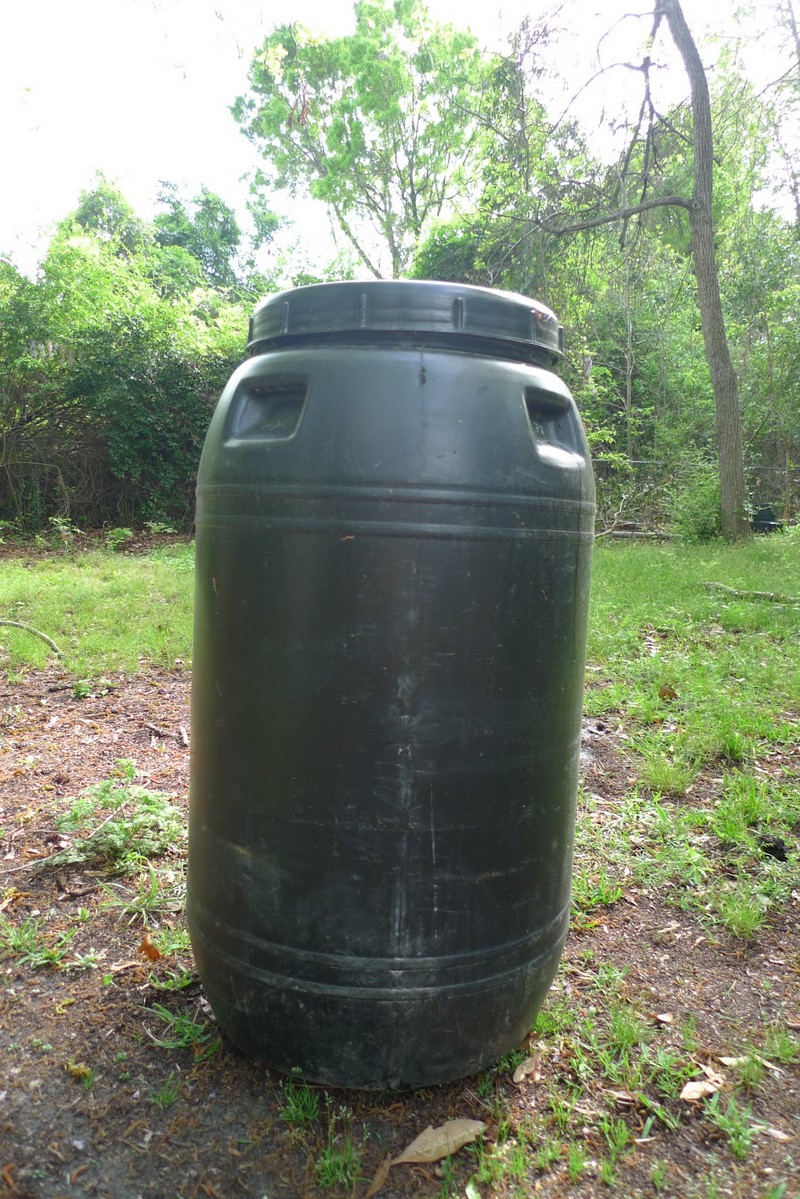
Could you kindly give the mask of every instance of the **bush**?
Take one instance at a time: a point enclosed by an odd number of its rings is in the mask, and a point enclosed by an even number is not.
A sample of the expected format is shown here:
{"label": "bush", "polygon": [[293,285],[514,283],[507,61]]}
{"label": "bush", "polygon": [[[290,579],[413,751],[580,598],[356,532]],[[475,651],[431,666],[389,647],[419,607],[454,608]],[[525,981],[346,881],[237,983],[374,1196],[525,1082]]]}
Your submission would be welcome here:
{"label": "bush", "polygon": [[667,505],[670,529],[685,541],[694,543],[712,540],[721,534],[721,503],[718,467],[711,462],[697,462],[684,470],[676,487],[670,491]]}

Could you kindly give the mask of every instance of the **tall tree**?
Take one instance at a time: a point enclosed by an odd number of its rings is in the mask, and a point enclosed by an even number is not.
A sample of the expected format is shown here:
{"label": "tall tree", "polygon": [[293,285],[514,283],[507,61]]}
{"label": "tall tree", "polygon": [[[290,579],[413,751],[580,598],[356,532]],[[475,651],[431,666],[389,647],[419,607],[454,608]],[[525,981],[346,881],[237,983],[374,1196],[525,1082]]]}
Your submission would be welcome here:
{"label": "tall tree", "polygon": [[721,531],[728,540],[738,540],[750,535],[747,506],[738,379],[730,353],[721,298],[714,241],[713,188],[714,151],[709,87],[702,61],[678,0],[657,0],[654,33],[661,19],[665,19],[684,64],[690,84],[693,122],[693,182],[689,216],[698,300],[707,359],[714,389],[721,501]]}
{"label": "tall tree", "polygon": [[[629,219],[667,207],[677,207],[687,212],[691,231],[691,248],[705,351],[714,394],[721,498],[721,530],[726,539],[737,540],[749,536],[738,381],[730,353],[722,307],[716,258],[713,201],[714,145],[710,95],[705,69],[679,0],[656,0],[651,32],[641,65],[636,68],[645,81],[645,94],[631,141],[613,178],[612,196],[616,197],[617,206],[603,210],[603,193],[594,194],[595,212],[592,216],[559,213],[535,223],[554,235],[562,236]],[[666,25],[685,68],[691,91],[691,116],[692,178],[689,196],[664,192],[658,168],[658,116],[650,92],[651,53],[662,23]],[[637,166],[639,199],[630,204],[629,197],[635,189],[632,176]]]}
{"label": "tall tree", "polygon": [[233,111],[245,134],[261,149],[272,185],[318,198],[327,205],[337,228],[368,269],[378,278],[388,271],[395,278],[406,269],[413,247],[428,224],[468,191],[480,129],[475,113],[485,62],[473,35],[431,22],[421,0],[358,0],[355,6],[356,26],[353,35],[320,41],[297,25],[284,25],[270,35],[253,60],[250,71],[250,93],[238,99]]}
{"label": "tall tree", "polygon": [[790,64],[788,70],[781,69],[772,89],[776,97],[772,126],[772,142],[780,168],[780,172],[792,196],[795,215],[795,225],[800,229],[800,169],[798,165],[798,110],[800,106],[800,28],[795,10],[795,0],[775,0],[774,11],[776,30],[783,43],[784,54]]}
{"label": "tall tree", "polygon": [[128,257],[146,251],[153,243],[152,229],[136,213],[116,186],[98,172],[93,188],[80,192],[78,205],[70,219],[83,229],[103,242],[113,242],[117,253]]}
{"label": "tall tree", "polygon": [[[241,261],[245,237],[233,209],[216,194],[205,187],[190,201],[186,201],[173,183],[162,182],[158,197],[162,209],[154,218],[156,240],[161,247],[182,249],[198,263],[205,286],[231,291],[241,287],[244,281],[242,268],[248,265]],[[279,219],[262,204],[249,204],[256,231],[251,240],[251,250],[271,240],[280,223]]]}

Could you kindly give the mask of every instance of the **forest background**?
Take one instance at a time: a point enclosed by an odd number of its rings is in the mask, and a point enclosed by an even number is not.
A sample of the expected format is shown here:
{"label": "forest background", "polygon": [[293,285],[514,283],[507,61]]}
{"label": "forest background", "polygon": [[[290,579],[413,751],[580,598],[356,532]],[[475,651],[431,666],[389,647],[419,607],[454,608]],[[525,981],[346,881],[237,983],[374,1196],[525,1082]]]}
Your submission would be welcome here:
{"label": "forest background", "polygon": [[[579,77],[569,71],[575,27],[570,3],[522,23],[503,49],[489,52],[468,31],[435,23],[417,0],[364,0],[356,5],[354,33],[319,37],[297,26],[278,26],[246,58],[232,116],[260,153],[262,166],[251,178],[246,223],[218,194],[204,187],[192,195],[163,180],[154,217],[140,217],[114,182],[99,176],[56,227],[36,270],[27,274],[0,252],[0,535],[134,525],[190,527],[194,478],[208,421],[225,379],[243,356],[248,317],[258,299],[277,289],[336,278],[393,277],[444,279],[516,290],[551,304],[565,327],[564,374],[587,426],[598,481],[601,529],[626,519],[700,539],[720,532],[719,412],[704,316],[698,301],[698,166],[709,167],[708,221],[741,422],[741,456],[748,504],[770,503],[783,520],[794,520],[800,499],[798,373],[800,362],[798,231],[800,227],[800,39],[792,0],[740,8],[717,38],[697,38],[701,80],[708,88],[710,141],[698,142],[698,92],[674,37],[675,0],[661,0],[636,20],[621,11],[598,46],[596,68]],[[307,196],[325,206],[333,238],[310,254],[308,230],[283,214]]]}

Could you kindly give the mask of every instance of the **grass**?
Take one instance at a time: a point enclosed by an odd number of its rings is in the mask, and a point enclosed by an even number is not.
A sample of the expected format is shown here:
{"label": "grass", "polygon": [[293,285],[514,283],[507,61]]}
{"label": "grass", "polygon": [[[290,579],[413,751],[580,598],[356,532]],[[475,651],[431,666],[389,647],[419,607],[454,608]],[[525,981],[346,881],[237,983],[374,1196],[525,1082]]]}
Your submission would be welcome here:
{"label": "grass", "polygon": [[160,1038],[151,1034],[152,1043],[161,1048],[174,1050],[191,1048],[197,1061],[205,1060],[219,1051],[221,1044],[215,1025],[206,1021],[198,1021],[180,1012],[171,1011],[161,1004],[155,1002],[152,1006],[152,1011],[165,1026],[165,1033]]}
{"label": "grass", "polygon": [[18,925],[0,912],[0,960],[15,958],[23,965],[35,970],[46,967],[62,968],[67,960],[69,944],[76,931],[62,932],[52,938],[46,934],[46,918],[31,916]]}
{"label": "grass", "polygon": [[144,872],[135,882],[133,892],[122,883],[111,883],[103,886],[106,897],[104,907],[117,911],[120,919],[130,924],[140,923],[146,927],[158,927],[162,919],[183,911],[185,895],[185,882],[182,871],[158,870],[149,862]]}
{"label": "grass", "polygon": [[180,1095],[180,1080],[176,1074],[171,1073],[158,1088],[151,1093],[150,1100],[158,1109],[165,1110],[172,1106],[178,1099]]}
{"label": "grass", "polygon": [[282,1092],[282,1101],[279,1113],[280,1118],[288,1123],[300,1125],[312,1123],[318,1118],[320,1109],[320,1100],[319,1091],[311,1088],[308,1084],[302,1081],[298,1082],[290,1081],[283,1085]]}
{"label": "grass", "polygon": [[352,1112],[343,1104],[334,1109],[330,1104],[327,1115],[327,1133],[324,1147],[316,1162],[315,1173],[317,1184],[324,1189],[341,1188],[346,1191],[353,1191],[360,1177],[363,1149],[357,1147],[353,1139],[352,1128]]}
{"label": "grass", "polygon": [[608,907],[626,879],[664,895],[670,903],[701,914],[709,928],[745,941],[757,935],[788,900],[799,881],[797,855],[790,852],[797,839],[796,770],[762,768],[772,757],[786,757],[797,741],[800,687],[800,604],[745,600],[704,586],[719,581],[741,592],[768,592],[800,596],[800,537],[791,534],[770,539],[757,538],[749,546],[602,546],[595,557],[585,711],[621,730],[628,750],[631,784],[623,801],[612,814],[590,794],[581,794],[575,904],[579,911]]}
{"label": "grass", "polygon": [[[61,649],[63,667],[74,677],[86,696],[92,693],[92,680],[114,671],[135,672],[144,661],[171,668],[177,660],[189,661],[191,655],[193,568],[193,546],[173,544],[143,556],[128,556],[108,549],[79,554],[66,553],[49,557],[5,558],[0,573],[0,617],[28,624],[48,635]],[[51,657],[51,652],[43,642],[25,630],[2,627],[0,666],[13,673],[27,665],[43,667]]]}
{"label": "grass", "polygon": [[740,1161],[746,1159],[751,1149],[753,1138],[753,1128],[751,1124],[751,1107],[738,1104],[735,1098],[731,1096],[724,1105],[719,1091],[705,1103],[705,1115],[725,1136],[733,1156]]}
{"label": "grass", "polygon": [[738,590],[800,595],[798,538],[791,536],[756,540],[748,546],[602,546],[595,555],[586,711],[594,715],[617,714],[624,718],[653,781],[652,791],[683,793],[703,764],[746,762],[767,742],[791,735],[800,689],[800,606],[740,601],[706,588],[704,583],[721,581]]}

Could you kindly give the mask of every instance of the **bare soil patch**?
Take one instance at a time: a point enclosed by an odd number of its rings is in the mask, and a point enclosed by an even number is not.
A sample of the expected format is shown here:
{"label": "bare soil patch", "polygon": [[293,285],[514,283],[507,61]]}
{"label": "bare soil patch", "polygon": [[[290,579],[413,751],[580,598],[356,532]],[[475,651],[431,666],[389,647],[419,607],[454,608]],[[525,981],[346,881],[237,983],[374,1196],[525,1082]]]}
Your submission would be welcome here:
{"label": "bare soil patch", "polygon": [[[160,1048],[166,1030],[155,1004],[207,1022],[199,981],[168,991],[162,984],[193,965],[187,953],[149,960],[141,948],[147,928],[107,905],[109,879],[83,868],[41,865],[62,843],[54,821],[67,798],[112,775],[118,759],[133,759],[144,786],[169,793],[185,808],[188,789],[189,672],[157,672],[103,680],[103,692],[76,699],[72,680],[51,669],[0,688],[0,907],[8,921],[42,920],[42,938],[49,943],[70,932],[68,961],[95,959],[87,968],[33,967],[11,953],[0,964],[0,1195],[28,1199],[190,1199],[243,1197],[281,1199],[348,1192],[322,1186],[317,1167],[329,1144],[329,1122],[348,1131],[361,1157],[356,1194],[363,1195],[385,1156],[398,1154],[424,1127],[460,1117],[486,1121],[485,1144],[498,1143],[551,1111],[553,1096],[567,1101],[576,1081],[576,1063],[545,1038],[538,1047],[538,1067],[516,1086],[511,1065],[440,1088],[411,1094],[339,1092],[321,1093],[319,1118],[302,1125],[286,1119],[285,1080],[262,1063],[247,1059],[225,1041],[213,1052]],[[800,1029],[800,941],[797,894],[781,920],[748,943],[713,934],[697,919],[646,887],[630,885],[617,902],[580,920],[568,944],[555,989],[557,998],[586,1014],[603,1007],[597,964],[628,968],[624,994],[652,1024],[654,1045],[686,1055],[680,1031],[690,1019],[695,1029],[694,1062],[728,1076],[719,1058],[733,1055],[772,1022]],[[745,1159],[736,1162],[698,1104],[663,1098],[659,1101],[676,1126],[669,1130],[637,1096],[594,1074],[586,1080],[568,1136],[582,1138],[587,1165],[573,1178],[564,1155],[545,1166],[534,1165],[534,1142],[526,1171],[472,1184],[477,1195],[597,1196],[601,1194],[703,1196],[717,1166],[723,1195],[800,1196],[800,1071],[796,1063],[770,1067],[748,1097],[757,1131]],[[447,1165],[395,1165],[380,1191],[382,1197],[463,1195],[478,1161],[475,1148],[461,1150]],[[586,784],[611,807],[629,785],[630,768],[614,732],[600,722],[587,723]],[[601,1180],[599,1163],[606,1149],[598,1128],[602,1115],[624,1121],[632,1136],[611,1189]],[[181,878],[184,844],[158,864]],[[521,1052],[537,1054],[536,1037]]]}

